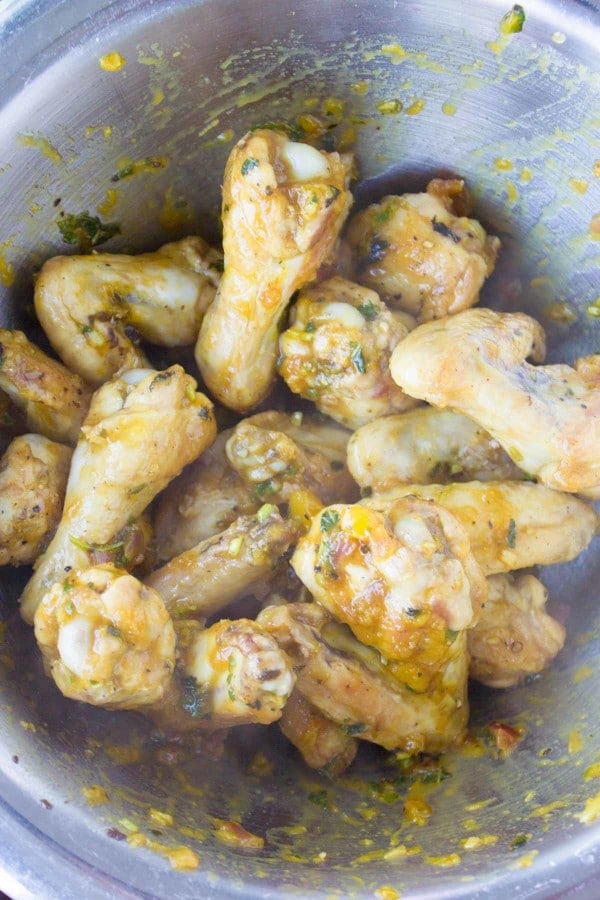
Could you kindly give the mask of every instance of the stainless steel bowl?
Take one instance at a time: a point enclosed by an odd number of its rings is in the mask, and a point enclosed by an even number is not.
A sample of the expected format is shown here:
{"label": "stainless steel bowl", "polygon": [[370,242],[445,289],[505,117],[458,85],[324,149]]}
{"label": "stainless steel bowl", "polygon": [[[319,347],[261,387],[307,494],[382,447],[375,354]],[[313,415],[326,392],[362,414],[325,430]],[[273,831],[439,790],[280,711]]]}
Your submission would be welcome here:
{"label": "stainless steel bowl", "polygon": [[[421,187],[432,174],[460,172],[474,189],[479,217],[504,240],[497,272],[484,291],[484,304],[527,310],[541,318],[549,331],[552,360],[597,350],[600,322],[586,311],[600,294],[599,244],[593,240],[591,221],[600,211],[599,145],[600,7],[584,0],[528,0],[523,32],[499,37],[499,21],[510,5],[502,0],[422,0],[416,4],[387,0],[195,0],[120,0],[5,0],[0,5],[0,324],[35,330],[30,306],[32,274],[43,259],[65,249],[55,222],[60,211],[104,210],[103,218],[120,221],[122,234],[107,247],[141,249],[195,229],[210,237],[217,233],[219,182],[231,140],[258,122],[334,111],[327,98],[344,101],[343,122],[332,131],[339,136],[353,126],[362,181],[357,193],[359,203],[386,191]],[[0,743],[0,886],[15,898],[196,897],[360,896],[401,897],[599,896],[600,892],[600,822],[585,824],[578,817],[600,785],[583,774],[600,753],[600,730],[594,705],[600,689],[600,559],[595,545],[576,563],[543,571],[556,612],[567,623],[569,642],[550,671],[526,687],[505,692],[476,691],[472,701],[475,727],[496,718],[525,726],[525,740],[510,757],[464,756],[446,761],[452,776],[433,791],[431,822],[422,829],[402,821],[402,797],[385,804],[376,783],[393,773],[382,754],[366,751],[351,779],[334,785],[304,771],[274,732],[268,741],[274,776],[253,776],[247,766],[263,737],[252,731],[231,742],[225,762],[160,767],[148,747],[149,726],[137,715],[114,715],[63,700],[43,676],[31,634],[15,610],[21,575],[2,570],[0,588],[6,632],[0,651],[2,739]],[[177,825],[156,840],[191,845],[202,857],[194,874],[171,871],[163,858],[107,836],[125,816],[150,833],[148,807],[171,810]],[[267,839],[264,852],[235,850],[215,840],[212,817],[236,818]],[[126,162],[160,157],[160,165],[116,182],[113,178]],[[81,791],[94,783],[106,786],[111,802],[91,809]],[[412,857],[385,860],[382,855],[397,841],[423,849]],[[470,835],[497,835],[497,842],[470,853],[460,841]],[[142,746],[142,762],[126,766],[114,745]],[[127,61],[119,71],[103,71],[98,59],[115,50]],[[314,790],[328,791],[329,811],[307,800]],[[460,864],[446,868],[430,861],[457,852]],[[385,115],[378,103],[401,100],[403,111]],[[509,849],[518,835],[530,835],[525,846]]]}

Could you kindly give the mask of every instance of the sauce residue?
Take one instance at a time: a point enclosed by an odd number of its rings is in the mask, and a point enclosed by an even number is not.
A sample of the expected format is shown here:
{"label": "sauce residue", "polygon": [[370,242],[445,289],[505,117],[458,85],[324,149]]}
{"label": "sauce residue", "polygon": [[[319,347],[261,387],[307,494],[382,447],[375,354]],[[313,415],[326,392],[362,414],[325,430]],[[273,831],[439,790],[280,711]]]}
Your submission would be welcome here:
{"label": "sauce residue", "polygon": [[63,160],[61,155],[51,143],[44,137],[25,134],[18,136],[17,140],[20,145],[27,148],[33,148],[37,149],[47,158],[58,166]]}
{"label": "sauce residue", "polygon": [[127,837],[127,841],[129,845],[135,848],[143,847],[166,857],[174,870],[183,871],[194,870],[198,868],[200,862],[200,858],[192,849],[185,846],[170,847],[148,837],[141,832],[137,831]]}
{"label": "sauce residue", "polygon": [[100,68],[108,72],[115,72],[121,70],[126,64],[126,59],[121,54],[116,51],[113,51],[100,57],[99,62]]}

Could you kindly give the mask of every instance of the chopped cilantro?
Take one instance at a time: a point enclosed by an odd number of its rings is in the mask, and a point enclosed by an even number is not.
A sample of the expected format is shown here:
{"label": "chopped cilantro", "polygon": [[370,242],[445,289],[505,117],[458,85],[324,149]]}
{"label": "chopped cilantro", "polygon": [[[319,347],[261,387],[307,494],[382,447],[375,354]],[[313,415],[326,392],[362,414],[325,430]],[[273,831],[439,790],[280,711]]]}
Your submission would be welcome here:
{"label": "chopped cilantro", "polygon": [[518,33],[522,31],[525,20],[525,13],[523,8],[521,5],[515,4],[512,9],[503,16],[500,22],[500,32],[503,34],[507,34]]}
{"label": "chopped cilantro", "polygon": [[316,330],[316,326],[314,322],[310,321],[309,321],[305,327],[305,329],[304,329],[306,333],[311,333],[315,331]]}
{"label": "chopped cilantro", "polygon": [[529,836],[522,833],[515,836],[509,845],[509,850],[513,851],[514,850],[525,845],[529,841]]}
{"label": "chopped cilantro", "polygon": [[119,628],[118,628],[111,623],[107,627],[107,632],[112,636],[122,639],[122,633]]}
{"label": "chopped cilantro", "polygon": [[92,248],[100,245],[121,232],[120,226],[116,223],[103,223],[99,217],[90,215],[87,210],[78,215],[68,213],[61,216],[57,221],[57,225],[62,236],[63,241],[68,244],[77,245],[82,252],[87,252]]}
{"label": "chopped cilantro", "polygon": [[418,608],[407,607],[405,610],[405,614],[411,619],[415,619],[423,614],[423,610]]}
{"label": "chopped cilantro", "polygon": [[363,376],[366,372],[366,364],[361,345],[357,345],[353,351],[351,356],[351,360],[353,364],[355,369]]}
{"label": "chopped cilantro", "polygon": [[330,193],[325,202],[325,206],[326,208],[330,207],[340,194],[341,193],[340,189],[334,186],[329,185]]}
{"label": "chopped cilantro", "polygon": [[460,236],[453,231],[444,223],[436,220],[435,215],[432,220],[432,227],[435,232],[440,234],[451,239],[455,243],[460,243]]}
{"label": "chopped cilantro", "polygon": [[330,532],[338,522],[340,517],[337,511],[331,509],[327,509],[321,514],[320,521],[320,528],[322,532]]}
{"label": "chopped cilantro", "polygon": [[180,679],[181,696],[179,702],[180,707],[192,718],[207,718],[209,714],[208,701],[208,692],[206,688],[198,683],[198,681],[192,676],[187,676]]}
{"label": "chopped cilantro", "polygon": [[241,167],[241,175],[245,176],[254,169],[259,166],[259,161],[253,157],[249,157],[244,160]]}
{"label": "chopped cilantro", "polygon": [[350,736],[354,736],[362,733],[367,730],[367,726],[363,723],[351,723],[353,724],[341,725],[341,729],[346,735]]}
{"label": "chopped cilantro", "polygon": [[507,536],[507,544],[510,548],[514,548],[516,543],[516,525],[515,520],[511,518],[509,522]]}
{"label": "chopped cilantro", "polygon": [[343,461],[339,460],[332,460],[331,459],[330,464],[331,469],[335,471],[339,471],[344,469],[344,465]]}
{"label": "chopped cilantro", "polygon": [[273,120],[262,123],[252,127],[249,131],[253,132],[259,130],[268,130],[281,132],[288,135],[292,140],[297,141],[301,140],[304,136],[304,130],[298,125],[292,124],[284,120],[278,121]]}
{"label": "chopped cilantro", "polygon": [[309,801],[322,808],[323,810],[328,811],[329,809],[329,796],[327,790],[320,790],[309,793],[308,797]]}
{"label": "chopped cilantro", "polygon": [[376,318],[379,311],[377,306],[371,301],[367,301],[358,305],[358,311],[362,314],[364,318],[370,321]]}
{"label": "chopped cilantro", "polygon": [[275,491],[271,480],[269,479],[264,481],[257,484],[255,488],[255,493],[258,498],[261,499],[269,497],[273,495]]}
{"label": "chopped cilantro", "polygon": [[450,628],[446,628],[445,633],[446,641],[449,643],[453,643],[457,636],[459,632]]}
{"label": "chopped cilantro", "polygon": [[377,235],[375,235],[372,240],[366,257],[364,263],[367,266],[384,258],[386,252],[389,248],[389,242]]}

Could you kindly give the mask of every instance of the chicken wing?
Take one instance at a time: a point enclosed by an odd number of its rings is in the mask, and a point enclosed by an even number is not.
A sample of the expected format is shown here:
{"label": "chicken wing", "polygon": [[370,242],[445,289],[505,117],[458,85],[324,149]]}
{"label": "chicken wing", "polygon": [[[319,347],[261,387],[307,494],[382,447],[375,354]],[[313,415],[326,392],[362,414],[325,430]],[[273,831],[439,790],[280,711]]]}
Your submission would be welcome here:
{"label": "chicken wing", "polygon": [[177,673],[162,701],[151,710],[152,718],[162,730],[169,732],[202,729],[211,731],[240,724],[269,724],[279,719],[294,686],[295,677],[290,661],[272,637],[254,621],[246,619],[228,620],[224,619],[205,630],[198,622],[177,622],[178,647]]}
{"label": "chicken wing", "polygon": [[28,429],[60,443],[73,444],[77,441],[81,425],[89,407],[92,392],[78,375],[74,374],[57,361],[51,358],[29,340],[22,332],[0,329],[0,387],[10,398],[16,407],[23,412]]}
{"label": "chicken wing", "polygon": [[396,499],[409,495],[432,500],[448,509],[461,523],[469,537],[474,556],[485,575],[500,573],[535,565],[545,565],[572,560],[585,549],[596,533],[598,518],[594,510],[578,498],[529,482],[473,482],[460,484],[436,485],[401,485],[364,499],[360,503],[376,509],[386,510]]}
{"label": "chicken wing", "polygon": [[156,702],[161,698],[172,679],[175,666],[175,631],[160,595],[109,563],[80,571],[70,571],[45,594],[34,615],[35,635],[43,656],[46,671],[64,695],[93,705],[116,709],[136,709]]}
{"label": "chicken wing", "polygon": [[466,532],[454,517],[435,503],[407,497],[390,505],[383,513],[363,506],[330,506],[314,517],[310,531],[300,538],[290,563],[314,598],[337,619],[348,626],[361,643],[377,650],[387,662],[389,671],[416,692],[442,692],[446,669],[455,667],[456,637],[476,621],[487,592],[486,582],[472,554]]}
{"label": "chicken wing", "polygon": [[468,633],[467,644],[471,658],[469,672],[470,677],[491,687],[504,688],[519,684],[529,676],[537,674],[547,667],[562,648],[566,635],[564,627],[545,611],[547,592],[543,584],[532,575],[524,574],[515,577],[508,575],[499,575],[488,577],[488,596],[480,619]]}
{"label": "chicken wing", "polygon": [[323,153],[308,145],[293,142],[279,132],[259,129],[244,136],[231,152],[225,169],[222,213],[225,268],[215,301],[203,320],[196,348],[196,360],[205,382],[213,394],[226,406],[241,412],[249,411],[267,395],[276,372],[277,344],[280,321],[292,295],[298,288],[314,279],[318,269],[333,247],[353,199],[348,189],[351,161],[335,153]]}
{"label": "chicken wing", "polygon": [[393,353],[391,363],[392,376],[406,391],[439,407],[450,407],[469,416],[490,432],[522,469],[548,486],[564,491],[584,493],[592,497],[600,497],[600,456],[597,449],[600,438],[600,354],[577,361],[573,368],[566,365],[533,366],[526,361],[528,357],[538,361],[543,360],[544,333],[537,321],[522,313],[500,313],[485,309],[475,309],[450,318],[418,327]]}
{"label": "chicken wing", "polygon": [[309,490],[319,496],[324,503],[356,498],[356,486],[348,471],[345,461],[349,432],[317,417],[299,413],[288,414],[276,411],[268,411],[244,419],[234,429],[226,444],[226,451],[229,462],[259,499],[267,498],[274,503],[287,502],[295,490]]}
{"label": "chicken wing", "polygon": [[310,768],[319,769],[331,777],[337,777],[350,766],[358,750],[358,741],[345,732],[343,728],[326,717],[297,690],[293,690],[283,710],[279,725],[282,732],[299,751],[304,761]]}
{"label": "chicken wing", "polygon": [[90,565],[90,551],[114,548],[115,535],[146,508],[155,495],[215,438],[215,426],[211,403],[201,394],[195,392],[196,382],[177,365],[164,371],[132,370],[102,386],[94,396],[73,457],[62,518],[54,537],[44,554],[37,561],[34,574],[26,586],[21,599],[21,612],[25,620],[31,623],[37,606],[45,592],[57,581],[62,580],[66,567],[82,569]]}
{"label": "chicken wing", "polygon": [[437,179],[430,183],[425,193],[388,196],[354,216],[348,225],[347,238],[354,255],[356,280],[377,291],[390,307],[405,310],[422,322],[454,314],[475,304],[484,280],[493,270],[500,245],[499,238],[488,236],[478,221],[464,216],[450,190],[440,190],[441,180]]}
{"label": "chicken wing", "polygon": [[313,401],[319,410],[353,430],[378,417],[414,407],[416,401],[398,389],[389,374],[389,361],[393,348],[408,334],[408,329],[381,301],[375,292],[338,277],[334,277],[313,287],[302,291],[292,309],[290,326],[279,338],[280,356],[278,362],[279,372],[293,392]]}
{"label": "chicken wing", "polygon": [[461,481],[519,480],[525,477],[494,438],[470,419],[451,410],[438,410],[431,407],[424,407],[401,414],[383,417],[360,428],[353,434],[348,444],[348,466],[353,477],[363,490],[375,492],[387,490],[397,484],[422,484]]}
{"label": "chicken wing", "polygon": [[345,465],[346,448],[349,433],[335,424],[299,412],[288,414],[269,410],[245,419],[234,428],[220,433],[211,447],[174,482],[167,489],[159,501],[155,518],[158,559],[168,560],[223,530],[240,516],[254,514],[266,500],[276,503],[287,502],[293,492],[299,488],[317,493],[327,503],[339,498],[348,502],[357,498],[357,488]]}
{"label": "chicken wing", "polygon": [[5,392],[0,389],[0,435],[3,440],[9,440],[15,437],[23,434],[27,431],[27,427],[25,419],[22,413]]}
{"label": "chicken wing", "polygon": [[255,587],[264,592],[278,565],[297,534],[296,526],[289,520],[283,519],[275,506],[265,503],[254,516],[241,516],[223,532],[201,542],[193,548],[177,556],[147,577],[144,581],[162,596],[171,615],[175,617],[209,616],[221,610],[237,598],[250,594]]}
{"label": "chicken wing", "polygon": [[195,342],[203,316],[215,295],[222,267],[222,256],[197,236],[164,245],[157,252],[133,255],[101,253],[87,256],[54,257],[43,265],[35,285],[35,306],[38,317],[53,347],[68,367],[91,383],[99,385],[120,370],[147,366],[146,357],[137,345],[140,336],[153,343],[165,346],[191,345]]}
{"label": "chicken wing", "polygon": [[67,482],[72,450],[38,435],[31,434],[14,438],[0,461],[0,566],[9,564],[16,566],[32,563],[48,544],[60,520]]}
{"label": "chicken wing", "polygon": [[468,706],[466,690],[468,661],[465,632],[457,633],[453,664],[446,668],[442,690],[435,693],[417,693],[389,673],[378,652],[359,643],[348,628],[336,622],[323,607],[315,603],[296,603],[283,606],[268,606],[259,615],[256,622],[274,637],[291,659],[296,672],[296,690],[325,716],[338,724],[349,735],[379,744],[387,749],[401,749],[408,752],[439,752],[460,742],[464,737],[468,714]]}

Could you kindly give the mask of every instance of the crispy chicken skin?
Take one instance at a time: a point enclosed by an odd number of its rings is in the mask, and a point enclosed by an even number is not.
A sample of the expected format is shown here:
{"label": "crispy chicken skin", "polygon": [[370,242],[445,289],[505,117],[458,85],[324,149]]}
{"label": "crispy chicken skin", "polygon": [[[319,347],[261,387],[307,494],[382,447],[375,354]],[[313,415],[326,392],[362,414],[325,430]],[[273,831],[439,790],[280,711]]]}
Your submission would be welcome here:
{"label": "crispy chicken skin", "polygon": [[175,632],[161,597],[132,576],[109,563],[80,571],[70,571],[45,594],[34,615],[35,635],[42,653],[46,670],[65,696],[94,705],[116,709],[135,709],[154,703],[161,698],[172,678],[175,665]]}
{"label": "crispy chicken skin", "polygon": [[177,654],[177,671],[162,701],[151,710],[152,718],[161,729],[168,732],[179,732],[200,729],[211,731],[241,724],[269,724],[278,720],[295,684],[295,676],[290,661],[274,639],[254,621],[247,619],[224,619],[205,629],[197,622],[180,622],[175,624],[178,639]]}
{"label": "crispy chicken skin", "polygon": [[159,559],[168,560],[223,530],[240,516],[255,513],[266,500],[275,503],[287,502],[294,491],[304,489],[314,492],[327,503],[339,499],[350,501],[358,498],[357,488],[346,467],[345,460],[349,432],[332,423],[307,414],[267,411],[244,419],[235,428],[221,432],[212,445],[167,488],[158,503],[155,519]]}
{"label": "crispy chicken skin", "polygon": [[439,752],[460,742],[464,737],[468,715],[468,706],[466,690],[468,661],[465,632],[456,635],[452,662],[446,667],[442,686],[434,692],[419,693],[410,689],[387,670],[378,652],[359,643],[348,628],[338,623],[318,603],[295,603],[282,606],[270,606],[261,611],[257,619],[258,624],[271,634],[291,659],[296,672],[296,690],[325,716],[342,727],[348,734],[379,744],[387,749],[400,749],[410,752]]}
{"label": "crispy chicken skin", "polygon": [[323,153],[308,145],[292,142],[284,134],[260,129],[245,135],[232,150],[225,168],[222,211],[225,269],[215,300],[203,321],[196,347],[196,360],[206,384],[215,397],[227,407],[243,412],[251,410],[267,395],[275,375],[280,321],[293,292],[314,279],[320,265],[330,254],[349,210],[352,198],[348,189],[351,161],[335,153]]}
{"label": "crispy chicken skin", "polygon": [[488,577],[488,597],[479,620],[468,633],[467,641],[470,658],[469,676],[491,687],[504,688],[519,684],[529,676],[537,674],[544,670],[562,648],[566,635],[564,627],[545,611],[547,592],[543,584],[531,574],[499,575]]}
{"label": "crispy chicken skin", "polygon": [[538,362],[543,359],[544,333],[537,321],[522,313],[500,313],[485,309],[473,309],[453,317],[419,327],[392,354],[391,369],[393,378],[410,394],[440,407],[450,407],[474,419],[498,441],[522,469],[548,486],[564,491],[585,493],[592,497],[600,497],[600,456],[597,449],[600,438],[600,354],[579,360],[572,367],[565,365],[534,366],[527,362],[528,357]]}
{"label": "crispy chicken skin", "polygon": [[450,511],[461,523],[469,537],[473,554],[485,575],[497,574],[535,565],[546,565],[572,560],[586,548],[596,533],[598,518],[593,509],[580,499],[543,486],[526,482],[474,482],[460,484],[434,485],[410,485],[398,486],[364,499],[360,502],[376,509],[386,510],[398,497],[410,495],[433,500]]}
{"label": "crispy chicken skin", "polygon": [[139,335],[153,343],[165,346],[191,345],[195,342],[204,313],[214,298],[220,277],[221,255],[198,237],[187,237],[182,240],[164,245],[157,252],[134,255],[100,253],[87,256],[54,257],[44,264],[35,285],[35,307],[39,320],[55,350],[68,367],[92,384],[98,385],[110,379],[117,371],[148,366],[146,357],[137,345]]}
{"label": "crispy chicken skin", "polygon": [[73,444],[77,441],[81,425],[89,407],[91,396],[91,390],[78,375],[73,374],[59,362],[51,358],[29,340],[22,332],[0,329],[0,387],[23,414],[29,430],[57,442]]}
{"label": "crispy chicken skin", "polygon": [[132,370],[102,386],[94,396],[73,456],[62,517],[55,535],[44,554],[37,561],[34,572],[21,597],[21,614],[31,624],[38,602],[55,581],[62,580],[66,566],[81,569],[90,565],[90,550],[112,547],[117,534],[146,508],[155,495],[214,439],[215,429],[212,405],[205,396],[195,391],[196,382],[177,365],[163,371]]}
{"label": "crispy chicken skin", "polygon": [[0,461],[0,566],[9,564],[16,566],[33,563],[49,542],[60,520],[72,453],[71,449],[39,435],[30,434],[14,438]]}
{"label": "crispy chicken skin", "polygon": [[291,560],[292,567],[315,599],[338,620],[348,626],[361,643],[375,649],[388,661],[390,670],[400,681],[419,692],[440,690],[447,666],[454,663],[456,636],[476,622],[487,592],[486,582],[472,554],[466,532],[449,512],[433,502],[407,497],[390,505],[384,512],[362,506],[330,506],[314,517],[310,531],[299,540]]}
{"label": "crispy chicken skin", "polygon": [[291,414],[275,411],[267,411],[244,419],[235,427],[226,444],[226,453],[230,464],[260,499],[264,497],[275,503],[287,502],[292,492],[299,490],[309,490],[316,494],[326,503],[341,499],[355,499],[356,486],[348,471],[345,461],[349,432],[328,421],[321,421],[319,417],[300,413]]}
{"label": "crispy chicken skin", "polygon": [[446,483],[452,481],[520,480],[525,476],[493,437],[469,418],[451,410],[438,410],[429,406],[400,414],[382,417],[358,429],[352,436],[348,444],[348,466],[353,477],[363,490],[384,491],[398,484],[411,484]]}
{"label": "crispy chicken skin", "polygon": [[319,410],[348,428],[355,429],[379,417],[414,407],[415,401],[397,388],[389,373],[389,360],[393,349],[408,333],[409,328],[388,309],[375,292],[339,277],[335,277],[302,291],[292,308],[290,326],[279,338],[280,356],[278,362],[279,372],[293,392],[313,401]]}
{"label": "crispy chicken skin", "polygon": [[238,517],[224,532],[204,540],[194,547],[175,557],[162,567],[146,577],[145,582],[160,593],[171,615],[175,617],[209,616],[220,611],[237,598],[250,594],[255,587],[264,592],[284,555],[296,537],[296,527],[290,520],[282,518],[275,506],[266,503],[255,515]]}
{"label": "crispy chicken skin", "polygon": [[[454,314],[476,304],[484,279],[492,273],[500,245],[499,238],[488,236],[478,221],[466,217],[451,190],[443,190],[443,180],[435,179],[425,193],[388,196],[355,215],[350,221],[346,236],[355,260],[355,279],[375,290],[389,306],[406,311],[422,322]],[[449,181],[449,187],[457,182]]]}
{"label": "crispy chicken skin", "polygon": [[343,773],[353,761],[358,749],[358,741],[346,733],[341,726],[333,722],[325,716],[298,691],[294,689],[283,710],[279,725],[282,732],[300,753],[305,763],[311,768],[323,771],[332,778]]}

